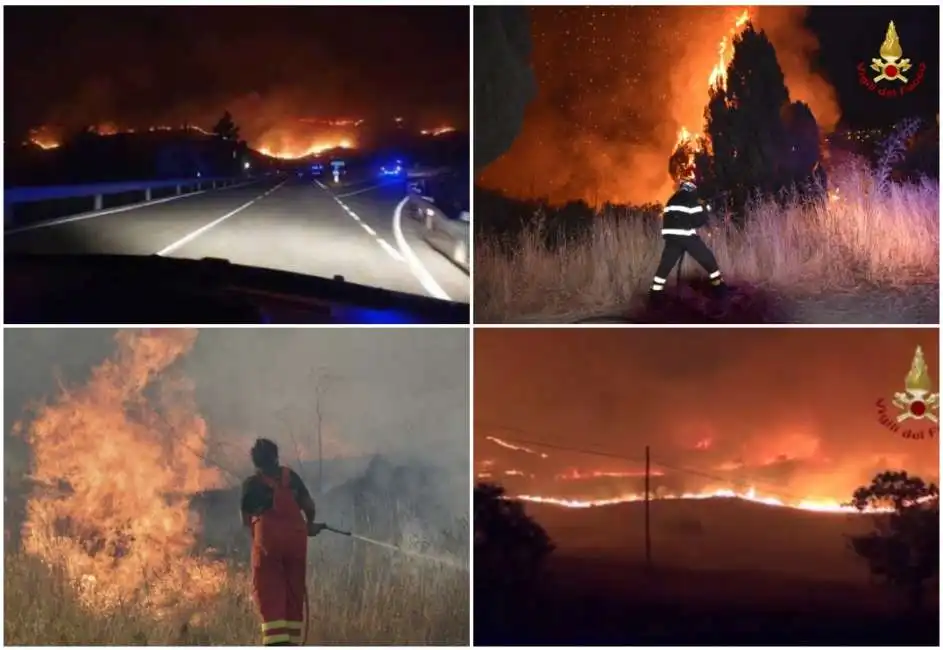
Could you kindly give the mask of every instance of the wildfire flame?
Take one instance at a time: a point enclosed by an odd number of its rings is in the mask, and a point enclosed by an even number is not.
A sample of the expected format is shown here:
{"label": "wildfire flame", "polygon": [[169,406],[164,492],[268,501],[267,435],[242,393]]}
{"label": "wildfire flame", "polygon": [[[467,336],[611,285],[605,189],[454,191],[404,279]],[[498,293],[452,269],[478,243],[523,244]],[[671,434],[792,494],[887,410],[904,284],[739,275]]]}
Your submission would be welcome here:
{"label": "wildfire flame", "polygon": [[[708,88],[726,89],[727,80],[727,70],[733,55],[732,43],[734,38],[744,29],[751,18],[748,10],[744,10],[736,19],[728,34],[721,39],[718,45],[718,59],[708,76]],[[688,160],[688,167],[693,169],[695,162],[695,154],[701,151],[701,145],[698,140],[686,127],[682,126],[679,131],[678,139],[675,149],[685,148],[689,155]]]}
{"label": "wildfire flame", "polygon": [[[305,137],[281,130],[267,133],[255,139],[255,146],[260,153],[270,157],[291,160],[315,156],[334,149],[354,149],[358,146],[350,131],[359,127],[364,123],[364,119],[342,119],[300,118],[298,122],[325,127],[338,131],[330,135],[322,135],[314,137]],[[154,125],[140,129],[120,127],[113,123],[107,122],[88,127],[88,132],[101,136],[109,136],[142,132],[173,131],[191,131],[212,137],[213,132],[194,125]],[[62,145],[62,137],[54,135],[55,129],[49,126],[43,126],[31,131],[29,142],[44,149],[53,149]],[[422,130],[421,135],[433,137],[456,131],[453,126],[440,126],[435,128]]]}
{"label": "wildfire flame", "polygon": [[303,142],[289,141],[269,146],[263,146],[259,148],[259,152],[267,156],[289,160],[315,156],[334,149],[354,149],[354,142],[348,138],[340,138],[330,140],[319,140]]}
{"label": "wildfire flame", "polygon": [[420,131],[421,135],[426,135],[437,136],[445,134],[454,132],[456,129],[450,126],[441,126],[431,129],[425,129]]}
{"label": "wildfire flame", "polygon": [[[855,513],[859,512],[855,507],[833,500],[825,499],[807,499],[789,503],[777,497],[759,495],[754,487],[742,492],[726,489],[709,490],[677,494],[659,495],[652,500],[699,500],[719,498],[734,498],[775,507],[785,507],[816,512]],[[533,495],[520,495],[512,498],[517,500],[554,505],[569,508],[588,508],[644,501],[646,495],[635,493],[612,498],[592,500],[566,499]],[[891,511],[891,508],[869,511]]]}
{"label": "wildfire flame", "polygon": [[61,142],[48,127],[39,127],[30,131],[29,138],[29,142],[45,150],[54,149],[60,146]]}
{"label": "wildfire flame", "polygon": [[510,450],[523,452],[528,454],[535,455],[545,459],[549,457],[546,453],[538,452],[525,446],[521,446],[493,436],[487,436],[486,439],[500,446]]}
{"label": "wildfire flame", "polygon": [[[558,474],[554,478],[557,480],[583,480],[599,478],[636,478],[645,476],[645,471],[589,471],[585,472],[574,468]],[[659,470],[651,470],[650,476],[663,476],[663,472]]]}
{"label": "wildfire flame", "polygon": [[[141,132],[176,131],[190,131],[206,135],[213,135],[212,132],[195,125],[187,124],[177,126],[169,125],[154,125],[140,129],[120,127],[113,123],[106,122],[101,124],[89,126],[86,132],[104,137],[125,134],[132,134]],[[31,130],[28,142],[43,149],[53,149],[62,145],[61,137],[54,134],[55,129],[49,126],[43,126]]]}
{"label": "wildfire flame", "polygon": [[23,550],[68,577],[79,601],[96,613],[106,613],[123,602],[140,599],[155,616],[180,601],[196,606],[219,594],[225,575],[224,564],[197,555],[195,551],[200,522],[189,506],[193,494],[224,485],[218,472],[204,464],[208,435],[207,424],[195,411],[192,382],[166,374],[169,367],[191,349],[197,337],[196,330],[123,330],[116,335],[117,353],[96,367],[84,387],[63,387],[55,401],[39,409],[30,423],[17,423],[15,431],[31,445],[33,490],[28,501],[22,534]]}

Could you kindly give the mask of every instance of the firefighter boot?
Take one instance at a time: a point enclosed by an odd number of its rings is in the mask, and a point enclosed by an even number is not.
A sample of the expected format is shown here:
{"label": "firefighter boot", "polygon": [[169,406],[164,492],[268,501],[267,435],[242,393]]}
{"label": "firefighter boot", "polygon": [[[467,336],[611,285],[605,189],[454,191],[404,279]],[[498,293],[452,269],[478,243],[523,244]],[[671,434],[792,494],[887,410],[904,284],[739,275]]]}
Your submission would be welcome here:
{"label": "firefighter boot", "polygon": [[712,292],[714,297],[719,300],[725,300],[729,295],[729,287],[723,280],[719,280],[721,281],[712,284]]}
{"label": "firefighter boot", "polygon": [[666,300],[665,292],[662,288],[661,290],[650,290],[648,294],[648,304],[650,308],[654,308],[656,309],[663,306]]}

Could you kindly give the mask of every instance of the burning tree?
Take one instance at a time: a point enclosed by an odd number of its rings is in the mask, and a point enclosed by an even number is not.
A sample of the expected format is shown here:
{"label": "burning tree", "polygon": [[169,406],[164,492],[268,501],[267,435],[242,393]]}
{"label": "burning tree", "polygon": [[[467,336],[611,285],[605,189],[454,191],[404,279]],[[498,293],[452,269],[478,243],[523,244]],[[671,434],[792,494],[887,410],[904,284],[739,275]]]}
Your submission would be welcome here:
{"label": "burning tree", "polygon": [[696,138],[683,129],[668,169],[676,179],[680,171],[692,166],[699,182],[708,193],[726,195],[729,203],[738,213],[751,194],[775,195],[786,189],[811,186],[814,179],[822,183],[819,129],[811,110],[803,102],[790,102],[789,93],[774,48],[764,32],[755,30],[746,13],[738,21],[738,29],[743,29],[732,38],[733,54],[727,59],[726,39],[721,42],[720,62],[711,75],[703,134]]}
{"label": "burning tree", "polygon": [[853,551],[868,563],[871,574],[893,588],[905,591],[911,608],[918,609],[922,605],[926,583],[938,578],[939,560],[939,486],[903,472],[888,471],[875,476],[870,485],[857,488],[850,503],[860,511],[885,508],[891,510],[874,516],[875,529],[868,534],[848,537]]}

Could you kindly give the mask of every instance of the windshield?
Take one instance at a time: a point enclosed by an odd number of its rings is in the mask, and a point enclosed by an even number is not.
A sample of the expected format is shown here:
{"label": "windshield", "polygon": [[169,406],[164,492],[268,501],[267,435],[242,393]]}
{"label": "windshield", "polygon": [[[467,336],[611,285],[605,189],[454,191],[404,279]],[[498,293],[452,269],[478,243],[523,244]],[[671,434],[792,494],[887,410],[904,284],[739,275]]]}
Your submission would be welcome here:
{"label": "windshield", "polygon": [[15,7],[6,12],[7,91],[19,100],[7,107],[4,150],[5,244],[7,253],[157,256],[188,259],[218,258],[242,265],[347,281],[383,289],[467,303],[471,292],[467,268],[468,220],[456,219],[455,204],[468,212],[469,185],[432,196],[432,208],[408,188],[412,179],[452,178],[468,165],[469,15],[467,7],[141,7]]}

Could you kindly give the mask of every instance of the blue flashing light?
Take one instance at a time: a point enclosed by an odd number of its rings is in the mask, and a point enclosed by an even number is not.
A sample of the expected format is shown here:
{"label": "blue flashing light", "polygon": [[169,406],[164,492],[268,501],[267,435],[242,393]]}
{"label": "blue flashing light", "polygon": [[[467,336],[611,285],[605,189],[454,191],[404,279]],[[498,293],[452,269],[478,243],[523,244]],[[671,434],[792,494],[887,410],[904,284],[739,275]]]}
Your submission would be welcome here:
{"label": "blue flashing light", "polygon": [[344,307],[335,312],[336,322],[342,322],[354,324],[386,325],[399,324],[418,324],[422,322],[407,312],[393,309],[376,309],[353,307]]}

